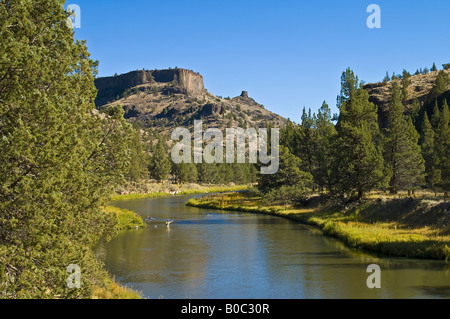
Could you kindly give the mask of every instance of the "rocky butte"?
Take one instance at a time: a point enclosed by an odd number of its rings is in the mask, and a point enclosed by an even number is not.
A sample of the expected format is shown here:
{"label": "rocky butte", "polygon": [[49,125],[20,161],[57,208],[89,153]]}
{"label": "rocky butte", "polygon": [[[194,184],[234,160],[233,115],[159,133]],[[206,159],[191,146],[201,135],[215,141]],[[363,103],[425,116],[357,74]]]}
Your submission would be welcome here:
{"label": "rocky butte", "polygon": [[247,91],[242,91],[241,95],[233,98],[225,98],[212,94],[205,89],[203,78],[200,74],[190,70],[176,68],[163,70],[145,70],[133,71],[125,74],[95,79],[95,84],[98,90],[98,94],[95,102],[98,109],[106,108],[113,105],[121,105],[125,113],[125,118],[131,122],[140,124],[144,128],[155,128],[161,132],[169,132],[176,127],[192,127],[195,120],[202,120],[204,124],[210,127],[226,128],[230,127],[240,127],[245,129],[251,127],[282,127],[288,120],[270,111],[250,97]]}
{"label": "rocky butte", "polygon": [[133,71],[119,76],[105,77],[99,78],[95,80],[95,84],[99,92],[96,104],[103,105],[114,100],[119,95],[131,88],[146,84],[158,83],[163,84],[169,84],[173,86],[174,92],[191,96],[200,96],[205,93],[203,78],[201,75],[190,70],[175,68],[177,69],[155,70],[143,70]]}

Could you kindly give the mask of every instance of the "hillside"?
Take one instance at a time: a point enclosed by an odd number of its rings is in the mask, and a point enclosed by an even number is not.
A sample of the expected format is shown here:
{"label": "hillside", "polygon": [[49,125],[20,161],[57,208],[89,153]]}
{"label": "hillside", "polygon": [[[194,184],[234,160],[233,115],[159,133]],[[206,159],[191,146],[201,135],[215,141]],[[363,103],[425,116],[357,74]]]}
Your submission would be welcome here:
{"label": "hillside", "polygon": [[[428,97],[434,86],[438,75],[440,71],[435,71],[425,74],[413,75],[410,79],[410,84],[407,90],[407,97],[403,102],[405,106],[405,112],[409,113],[413,112],[414,102],[416,99],[420,104],[419,114],[426,110],[430,116],[434,104],[427,101]],[[380,125],[385,126],[388,110],[389,110],[390,92],[393,82],[398,82],[402,88],[401,79],[396,79],[386,83],[380,82],[367,84],[363,86],[368,92],[370,96],[370,101],[377,105],[379,109]],[[437,98],[439,99],[446,98],[450,101],[450,82],[447,85],[447,91]],[[444,73],[450,76],[450,70],[443,70]]]}
{"label": "hillside", "polygon": [[265,127],[269,124],[276,127],[283,125],[288,120],[267,110],[253,99],[244,90],[240,96],[233,98],[222,98],[209,93],[204,87],[203,77],[199,74],[189,70],[179,68],[164,70],[147,70],[133,71],[125,74],[95,79],[95,84],[99,91],[96,101],[96,105],[99,109],[120,103],[124,108],[126,118],[133,122],[139,123],[144,127],[157,127],[162,132],[167,132],[178,126],[191,127],[194,119],[202,119],[205,125],[209,127],[217,127],[222,129],[228,127]]}

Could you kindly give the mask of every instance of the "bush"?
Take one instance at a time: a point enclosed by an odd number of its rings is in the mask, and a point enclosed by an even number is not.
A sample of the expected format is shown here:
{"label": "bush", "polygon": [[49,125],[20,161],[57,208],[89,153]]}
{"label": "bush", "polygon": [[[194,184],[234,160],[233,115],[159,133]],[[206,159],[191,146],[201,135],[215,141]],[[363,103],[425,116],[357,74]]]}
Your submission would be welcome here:
{"label": "bush", "polygon": [[263,204],[276,203],[281,203],[285,204],[300,203],[305,201],[307,193],[307,189],[298,185],[290,186],[285,185],[278,188],[270,191],[263,196]]}

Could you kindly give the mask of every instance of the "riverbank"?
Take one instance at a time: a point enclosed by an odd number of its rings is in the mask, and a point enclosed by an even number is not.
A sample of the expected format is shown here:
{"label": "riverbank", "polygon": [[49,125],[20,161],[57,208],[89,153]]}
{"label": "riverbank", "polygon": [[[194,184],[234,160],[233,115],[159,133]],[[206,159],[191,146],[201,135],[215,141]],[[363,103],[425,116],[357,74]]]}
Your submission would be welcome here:
{"label": "riverbank", "polygon": [[112,201],[119,201],[140,199],[155,198],[178,195],[178,196],[185,195],[205,194],[210,193],[232,192],[245,190],[249,189],[247,185],[207,185],[193,184],[195,183],[181,185],[165,182],[163,183],[148,183],[137,185],[130,184],[126,188],[119,190],[117,194],[112,197]]}
{"label": "riverbank", "polygon": [[338,201],[325,201],[318,197],[311,197],[302,207],[282,206],[263,206],[260,195],[249,192],[214,195],[196,199],[192,199],[186,204],[190,206],[223,210],[275,215],[318,227],[327,235],[337,238],[344,242],[347,246],[400,257],[427,259],[450,260],[450,204],[440,201],[406,198],[397,199],[371,198],[349,204],[345,204]]}
{"label": "riverbank", "polygon": [[140,216],[133,212],[125,209],[121,209],[117,207],[108,206],[104,208],[103,207],[103,211],[107,213],[116,214],[118,221],[116,228],[119,231],[123,230],[127,230],[146,227],[146,224]]}
{"label": "riverbank", "polygon": [[[139,292],[116,283],[115,279],[110,277],[110,275],[105,271],[103,275],[103,283],[94,285],[92,299],[142,299],[142,294]],[[129,230],[143,228],[147,226],[141,217],[135,213],[131,211],[112,206],[107,206],[102,208],[103,212],[107,214],[112,214],[116,215],[118,222],[117,220],[116,231]]]}

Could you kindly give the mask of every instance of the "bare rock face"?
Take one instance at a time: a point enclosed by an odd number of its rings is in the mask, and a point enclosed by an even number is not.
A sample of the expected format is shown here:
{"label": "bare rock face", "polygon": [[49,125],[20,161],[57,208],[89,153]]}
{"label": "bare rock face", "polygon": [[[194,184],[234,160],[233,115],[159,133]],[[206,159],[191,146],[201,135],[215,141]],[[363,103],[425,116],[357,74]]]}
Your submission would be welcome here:
{"label": "bare rock face", "polygon": [[136,87],[143,84],[160,83],[166,83],[171,85],[177,92],[186,94],[192,96],[202,96],[205,92],[203,78],[201,75],[190,70],[182,69],[169,69],[165,70],[144,70],[134,71],[124,74],[116,76],[99,78],[95,80],[95,84],[98,90],[96,105],[103,105],[109,103],[122,94],[128,89]]}
{"label": "bare rock face", "polygon": [[155,82],[162,83],[171,83],[179,87],[183,90],[185,94],[193,96],[201,96],[205,92],[203,78],[201,75],[192,71],[184,69],[170,69],[168,70],[162,70],[146,71],[150,72]]}
{"label": "bare rock face", "polygon": [[197,73],[188,70],[175,68],[166,70],[148,70],[134,71],[121,75],[96,79],[95,84],[98,90],[98,95],[95,102],[98,109],[106,108],[115,105],[120,105],[124,110],[124,117],[132,123],[138,123],[143,127],[155,129],[164,134],[168,134],[176,127],[182,127],[193,128],[194,120],[202,120],[204,125],[211,128],[215,127],[223,129],[229,127],[262,127],[268,123],[276,127],[281,127],[286,123],[286,119],[266,109],[249,96],[248,91],[243,91],[241,95],[232,99],[219,97],[208,92],[204,87],[203,77]]}

